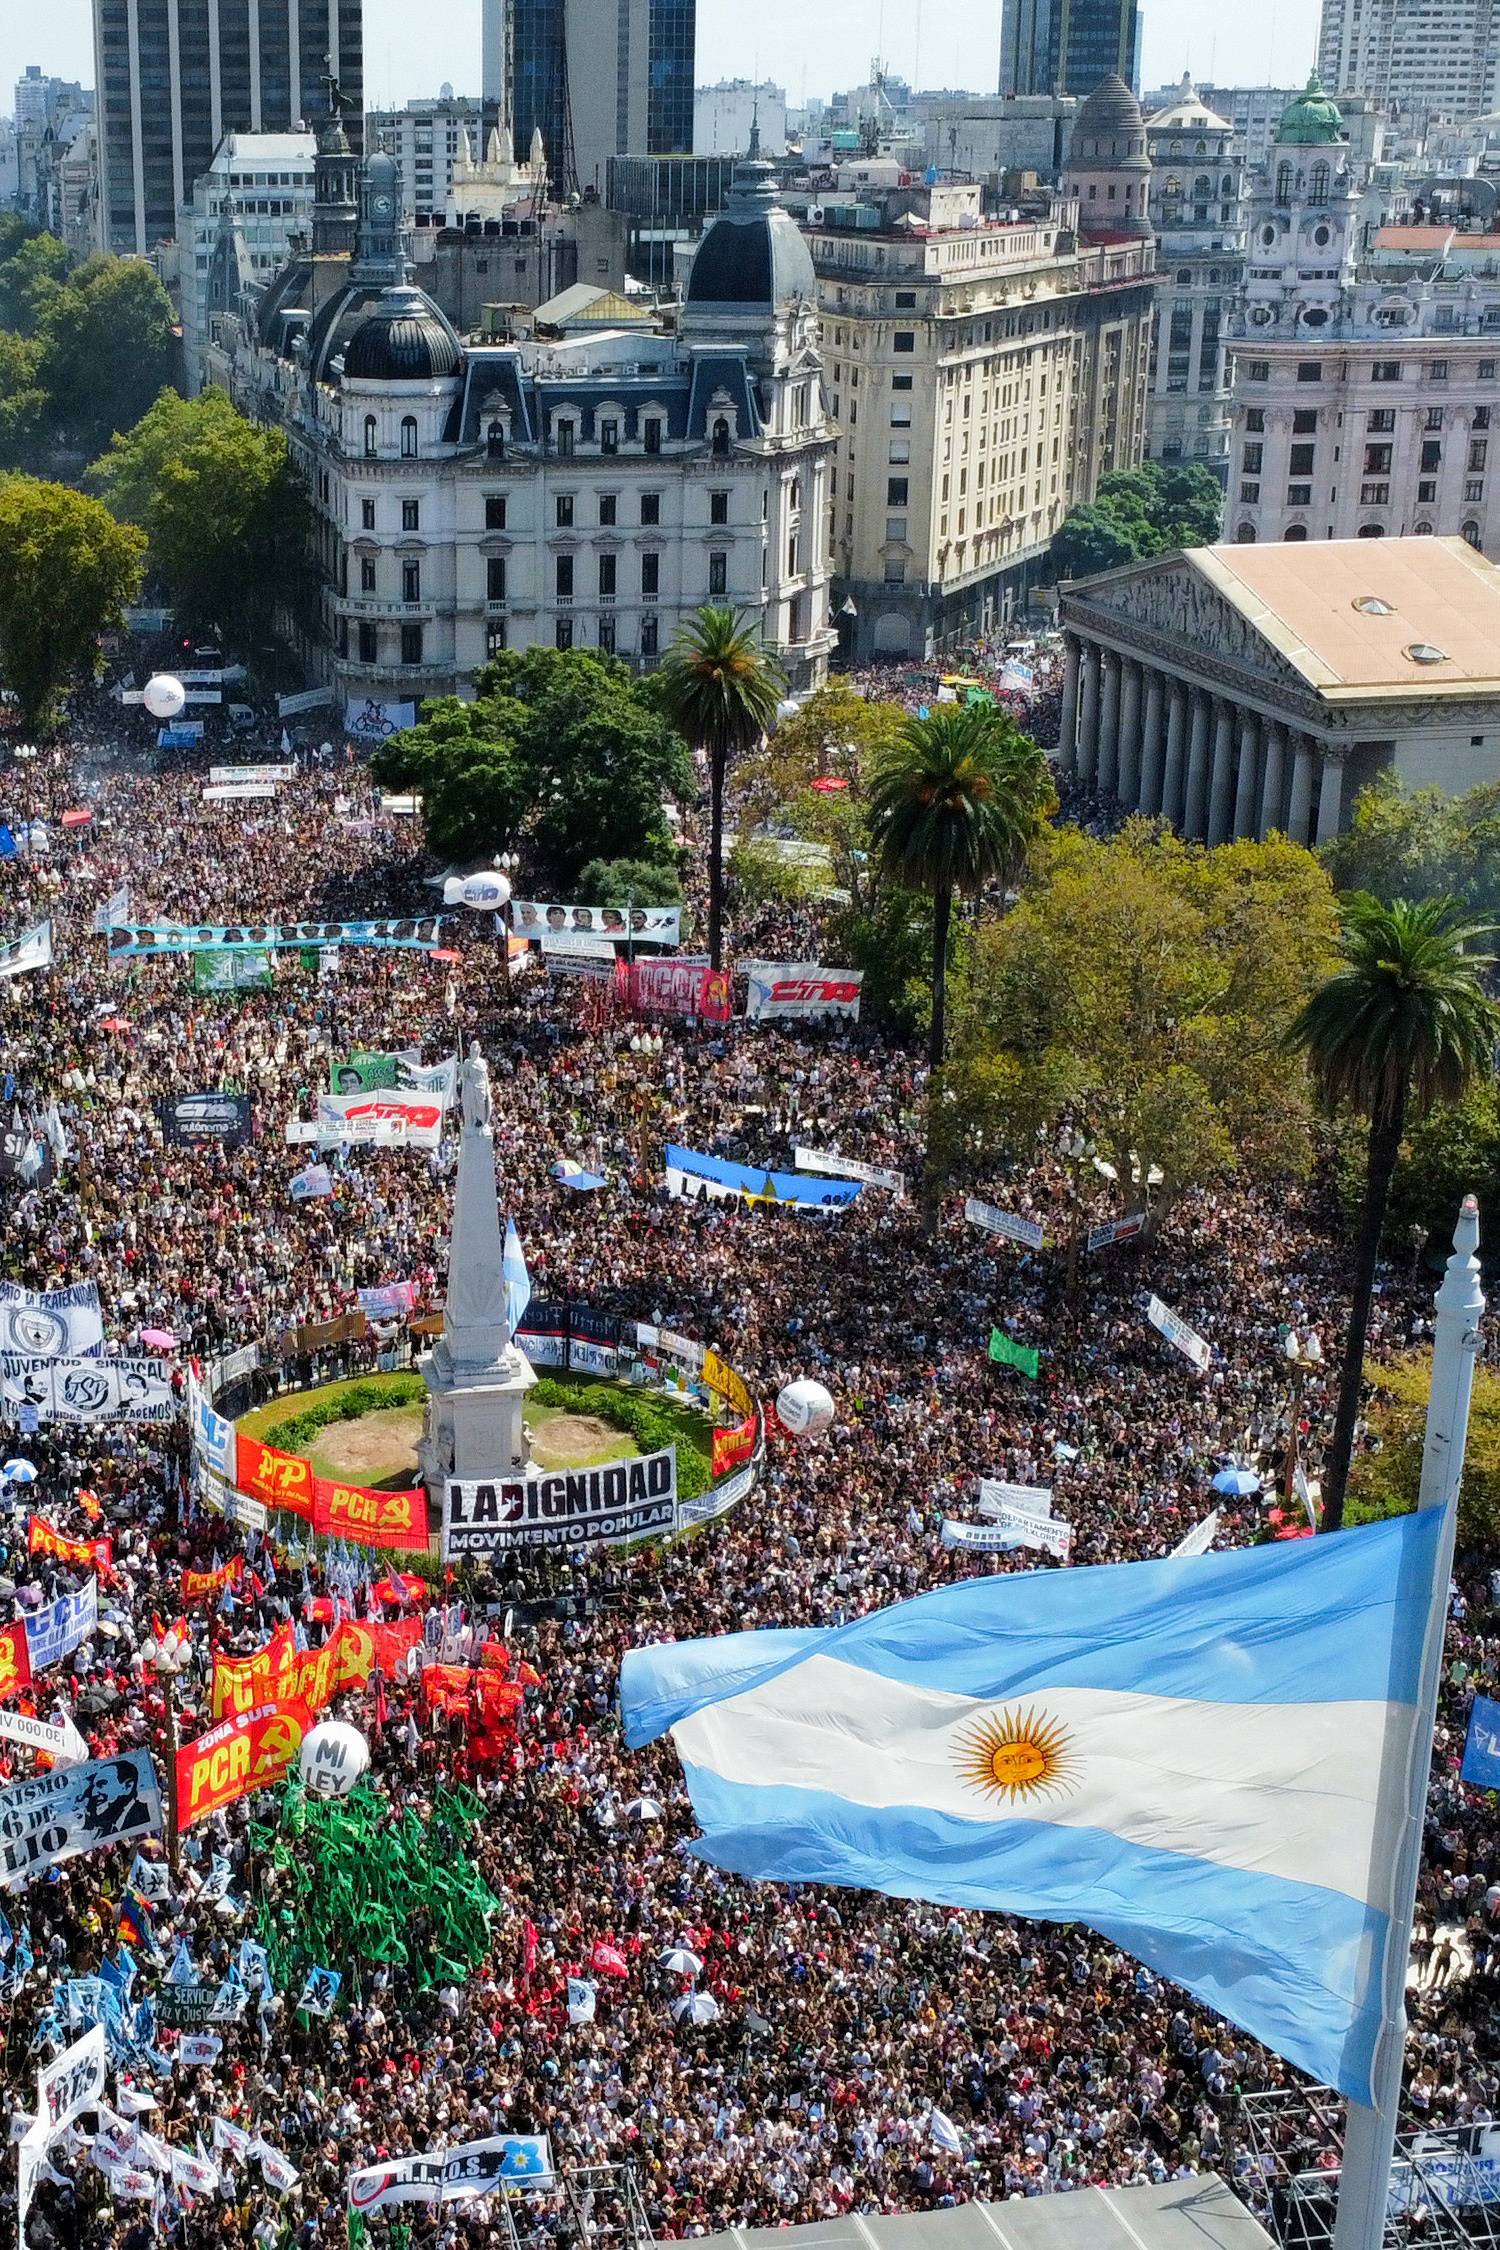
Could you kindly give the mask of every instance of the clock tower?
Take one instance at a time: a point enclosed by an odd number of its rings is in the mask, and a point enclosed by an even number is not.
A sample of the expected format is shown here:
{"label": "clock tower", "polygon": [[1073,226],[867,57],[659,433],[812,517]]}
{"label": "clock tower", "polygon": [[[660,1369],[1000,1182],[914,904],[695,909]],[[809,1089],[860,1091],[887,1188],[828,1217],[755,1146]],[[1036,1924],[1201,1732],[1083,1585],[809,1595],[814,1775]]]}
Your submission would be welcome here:
{"label": "clock tower", "polygon": [[376,290],[399,286],[406,277],[401,236],[401,184],[399,167],[394,158],[382,152],[367,158],[361,168],[359,226],[349,277],[351,287]]}

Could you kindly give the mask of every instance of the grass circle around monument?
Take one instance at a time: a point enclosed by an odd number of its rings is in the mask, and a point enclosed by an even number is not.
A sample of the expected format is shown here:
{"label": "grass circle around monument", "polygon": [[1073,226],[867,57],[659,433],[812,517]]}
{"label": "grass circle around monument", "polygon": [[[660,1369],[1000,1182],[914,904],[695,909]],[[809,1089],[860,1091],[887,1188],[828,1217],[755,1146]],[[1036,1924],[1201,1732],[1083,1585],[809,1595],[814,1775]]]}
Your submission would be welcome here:
{"label": "grass circle around monument", "polygon": [[[419,1377],[408,1372],[369,1375],[283,1395],[239,1418],[238,1429],[282,1451],[308,1459],[317,1474],[374,1489],[400,1489],[415,1482],[425,1392]],[[708,1484],[708,1426],[700,1413],[654,1392],[646,1395],[603,1377],[571,1375],[559,1381],[543,1375],[523,1409],[535,1466],[545,1470],[577,1468],[634,1456],[656,1444],[677,1443],[679,1490],[690,1497]]]}

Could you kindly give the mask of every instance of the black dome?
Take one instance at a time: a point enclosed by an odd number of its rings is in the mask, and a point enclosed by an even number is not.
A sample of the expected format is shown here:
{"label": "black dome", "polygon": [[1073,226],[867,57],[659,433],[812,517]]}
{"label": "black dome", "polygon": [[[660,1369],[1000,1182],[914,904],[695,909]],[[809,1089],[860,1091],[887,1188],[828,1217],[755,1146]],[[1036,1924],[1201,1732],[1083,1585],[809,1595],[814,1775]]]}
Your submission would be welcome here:
{"label": "black dome", "polygon": [[461,346],[455,333],[433,302],[421,290],[404,286],[384,289],[371,310],[354,330],[343,350],[344,378],[380,381],[421,381],[454,374],[461,361]]}
{"label": "black dome", "polygon": [[768,310],[797,298],[815,299],[816,285],[810,252],[795,219],[777,202],[774,167],[753,158],[738,163],[727,205],[710,224],[701,239],[690,268],[686,292],[686,306]]}

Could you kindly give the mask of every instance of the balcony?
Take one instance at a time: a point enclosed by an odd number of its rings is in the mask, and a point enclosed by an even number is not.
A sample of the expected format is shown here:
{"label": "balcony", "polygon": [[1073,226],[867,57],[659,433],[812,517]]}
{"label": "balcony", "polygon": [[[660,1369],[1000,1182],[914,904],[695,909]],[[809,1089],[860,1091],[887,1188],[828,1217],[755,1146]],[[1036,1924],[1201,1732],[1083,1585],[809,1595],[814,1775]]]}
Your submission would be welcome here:
{"label": "balcony", "polygon": [[349,616],[395,620],[428,620],[434,616],[436,604],[433,600],[409,602],[377,594],[336,596],[340,611]]}

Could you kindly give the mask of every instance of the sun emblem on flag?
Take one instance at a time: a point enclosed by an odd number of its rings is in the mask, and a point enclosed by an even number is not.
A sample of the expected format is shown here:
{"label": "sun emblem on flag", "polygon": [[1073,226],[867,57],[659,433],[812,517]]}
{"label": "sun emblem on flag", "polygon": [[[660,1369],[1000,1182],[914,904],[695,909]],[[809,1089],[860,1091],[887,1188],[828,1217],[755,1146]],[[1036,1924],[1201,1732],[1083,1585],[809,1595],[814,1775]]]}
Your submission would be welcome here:
{"label": "sun emblem on flag", "polygon": [[1015,1708],[988,1712],[965,1728],[957,1742],[957,1760],[962,1778],[980,1792],[1008,1803],[1062,1793],[1076,1784],[1077,1763],[1068,1732],[1061,1722],[1036,1708]]}

